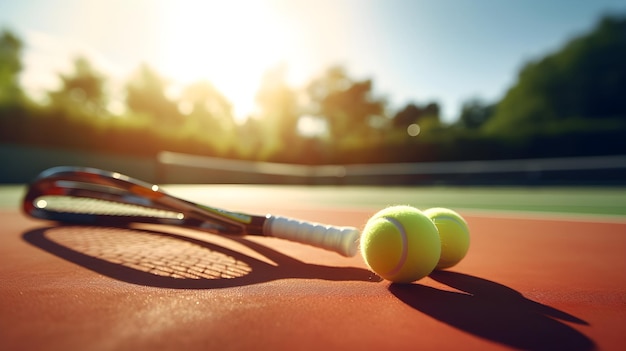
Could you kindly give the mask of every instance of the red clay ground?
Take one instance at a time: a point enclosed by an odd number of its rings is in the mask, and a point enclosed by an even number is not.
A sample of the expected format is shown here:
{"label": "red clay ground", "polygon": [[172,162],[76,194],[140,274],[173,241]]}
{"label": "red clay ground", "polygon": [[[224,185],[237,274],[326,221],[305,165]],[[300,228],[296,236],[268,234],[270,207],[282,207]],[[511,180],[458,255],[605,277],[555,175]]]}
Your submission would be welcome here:
{"label": "red clay ground", "polygon": [[[496,350],[517,349],[540,350],[620,350],[626,341],[626,224],[475,217],[466,214],[472,233],[472,246],[466,259],[454,268],[409,285],[392,285],[369,272],[360,257],[347,258],[311,247],[270,238],[226,238],[179,228],[153,226],[131,229],[71,227],[28,219],[15,210],[0,211],[0,345],[7,350],[14,350],[263,349],[351,349]],[[361,227],[372,212],[365,211],[300,209],[280,213],[310,220]]]}

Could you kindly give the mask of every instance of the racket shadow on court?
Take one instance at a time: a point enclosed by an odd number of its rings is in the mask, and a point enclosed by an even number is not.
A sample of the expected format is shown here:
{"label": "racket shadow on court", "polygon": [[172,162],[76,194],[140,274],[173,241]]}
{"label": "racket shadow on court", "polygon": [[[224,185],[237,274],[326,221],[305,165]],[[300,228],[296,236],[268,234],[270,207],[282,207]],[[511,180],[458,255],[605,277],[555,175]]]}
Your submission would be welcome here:
{"label": "racket shadow on court", "polygon": [[59,257],[100,274],[122,281],[134,284],[157,287],[185,289],[210,289],[249,285],[276,280],[293,278],[341,281],[379,281],[378,277],[364,269],[352,267],[335,267],[306,263],[241,236],[219,236],[233,242],[243,245],[271,261],[272,264],[218,244],[205,240],[154,229],[119,227],[95,227],[72,225],[60,225],[41,228],[26,232],[22,236],[24,240],[32,245]]}
{"label": "racket shadow on court", "polygon": [[526,350],[566,350],[579,351],[595,349],[595,343],[586,336],[563,322],[586,326],[587,322],[567,313],[546,305],[527,299],[520,292],[498,283],[474,276],[448,271],[435,271],[430,276],[433,280],[458,290],[453,292],[419,284],[403,285],[391,284],[389,289],[393,294],[406,304],[423,313],[462,331],[514,348]]}

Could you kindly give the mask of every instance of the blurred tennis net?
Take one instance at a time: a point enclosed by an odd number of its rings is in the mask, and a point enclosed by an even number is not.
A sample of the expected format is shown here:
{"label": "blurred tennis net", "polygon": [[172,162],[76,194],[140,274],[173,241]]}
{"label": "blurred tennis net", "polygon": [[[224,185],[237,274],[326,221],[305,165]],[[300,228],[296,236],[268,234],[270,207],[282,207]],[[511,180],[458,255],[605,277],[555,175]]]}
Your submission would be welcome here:
{"label": "blurred tennis net", "polygon": [[157,178],[160,183],[189,183],[318,184],[373,185],[429,185],[436,184],[501,185],[626,185],[626,155],[599,156],[568,158],[553,158],[475,161],[362,164],[336,165],[304,165],[234,160],[164,151],[157,156]]}

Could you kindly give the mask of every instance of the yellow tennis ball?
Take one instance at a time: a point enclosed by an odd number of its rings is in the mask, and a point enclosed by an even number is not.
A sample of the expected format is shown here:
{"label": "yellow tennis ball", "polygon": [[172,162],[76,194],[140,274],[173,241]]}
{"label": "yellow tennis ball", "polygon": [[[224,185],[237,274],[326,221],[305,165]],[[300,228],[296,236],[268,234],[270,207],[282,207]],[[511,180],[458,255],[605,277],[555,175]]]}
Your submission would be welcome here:
{"label": "yellow tennis ball", "polygon": [[470,234],[468,224],[460,214],[452,210],[444,208],[431,208],[422,212],[431,219],[438,229],[439,234],[441,241],[441,256],[435,269],[443,269],[452,267],[461,261],[466,255],[469,249],[470,243]]}
{"label": "yellow tennis ball", "polygon": [[437,228],[432,221],[419,210],[409,206],[393,206],[380,211],[370,218],[364,228],[360,242],[361,253],[366,263],[370,269],[385,279],[399,283],[408,283],[421,279],[432,272],[440,258],[441,246]]}

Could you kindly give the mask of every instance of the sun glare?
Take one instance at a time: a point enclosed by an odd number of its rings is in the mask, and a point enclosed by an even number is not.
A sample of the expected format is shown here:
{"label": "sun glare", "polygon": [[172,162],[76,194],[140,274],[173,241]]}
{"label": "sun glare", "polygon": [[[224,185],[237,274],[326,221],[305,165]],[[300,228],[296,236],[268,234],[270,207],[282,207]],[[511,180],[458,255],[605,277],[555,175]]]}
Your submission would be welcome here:
{"label": "sun glare", "polygon": [[308,137],[319,137],[324,135],[328,130],[326,122],[322,119],[314,116],[306,115],[300,118],[297,125],[297,128],[301,135]]}
{"label": "sun glare", "polygon": [[263,74],[268,68],[283,61],[287,30],[280,28],[280,22],[264,2],[203,2],[194,2],[172,3],[165,10],[165,25],[160,66],[167,76],[181,85],[200,80],[207,80],[226,96],[233,105],[235,115],[239,119],[247,117],[254,109],[256,92]]}

